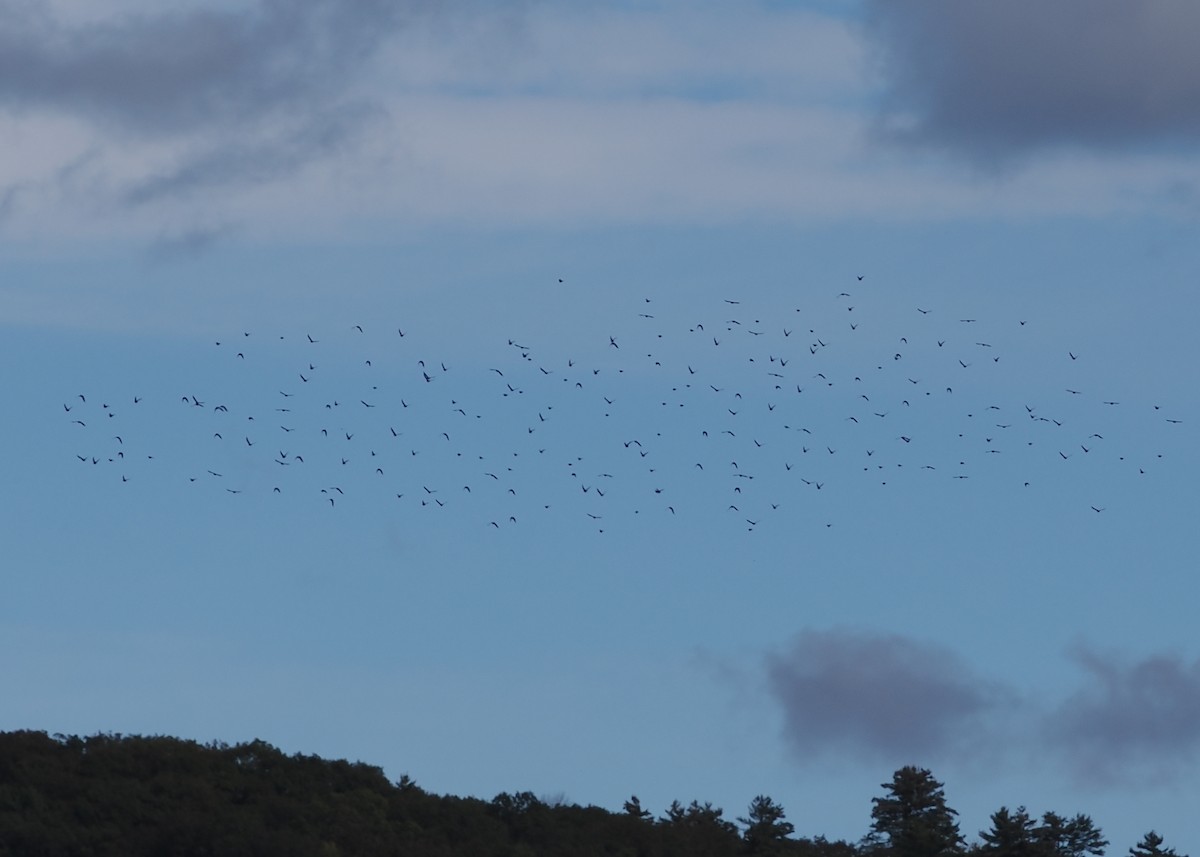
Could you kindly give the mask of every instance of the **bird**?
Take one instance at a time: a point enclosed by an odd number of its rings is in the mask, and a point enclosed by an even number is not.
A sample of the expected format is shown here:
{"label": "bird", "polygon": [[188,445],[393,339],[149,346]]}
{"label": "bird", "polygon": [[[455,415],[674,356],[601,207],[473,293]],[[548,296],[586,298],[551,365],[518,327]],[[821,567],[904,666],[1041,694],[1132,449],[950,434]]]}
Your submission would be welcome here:
{"label": "bird", "polygon": [[[657,506],[686,521],[688,512],[707,497],[710,502],[721,494],[713,481],[721,469],[713,466],[714,460],[698,446],[719,443],[730,446],[725,460],[732,458],[747,466],[729,468],[739,478],[722,486],[727,493],[730,486],[740,498],[737,505],[747,505],[744,515],[737,519],[753,528],[769,526],[783,515],[764,518],[753,513],[772,498],[761,496],[762,485],[770,486],[770,472],[778,478],[797,470],[790,461],[782,461],[782,444],[772,444],[771,432],[782,425],[787,431],[800,431],[810,436],[803,439],[811,447],[800,445],[801,453],[806,455],[805,461],[818,461],[808,454],[825,445],[828,455],[826,468],[839,467],[850,463],[852,471],[860,469],[876,472],[902,467],[945,473],[949,465],[959,460],[960,466],[966,466],[970,444],[989,454],[1002,454],[994,447],[997,439],[978,431],[978,412],[965,414],[950,407],[939,422],[930,421],[921,423],[919,439],[923,442],[913,449],[927,455],[947,454],[942,460],[930,457],[925,462],[888,461],[885,453],[880,453],[880,458],[873,457],[880,449],[886,449],[883,433],[874,430],[878,424],[869,424],[857,415],[858,409],[853,409],[850,416],[843,411],[842,424],[852,422],[856,431],[872,435],[850,446],[866,452],[864,460],[853,453],[838,460],[835,454],[845,442],[829,427],[837,425],[837,418],[823,422],[819,416],[812,417],[811,428],[796,426],[790,413],[790,395],[785,397],[776,392],[795,383],[784,377],[792,365],[791,334],[806,328],[811,336],[806,344],[799,335],[797,345],[801,354],[806,346],[810,350],[813,368],[799,374],[811,376],[823,382],[815,387],[795,384],[797,394],[810,404],[807,412],[815,415],[830,413],[829,408],[836,407],[837,395],[845,380],[854,379],[855,393],[842,399],[860,400],[886,410],[863,412],[894,420],[902,417],[888,417],[889,411],[896,408],[886,400],[891,397],[903,405],[900,414],[920,419],[933,416],[929,409],[939,399],[948,405],[954,400],[976,402],[988,389],[1006,390],[1019,396],[1016,382],[1019,379],[1010,374],[1006,378],[1001,372],[1009,369],[1008,348],[1004,349],[1006,360],[1004,370],[996,365],[994,379],[982,367],[976,373],[962,373],[956,386],[963,387],[954,398],[942,398],[937,391],[957,392],[938,377],[954,365],[948,361],[940,365],[932,361],[921,363],[934,343],[939,350],[949,342],[944,338],[923,341],[918,336],[896,336],[896,328],[875,330],[877,315],[868,315],[872,320],[870,337],[877,337],[881,343],[898,341],[906,346],[902,352],[893,349],[893,364],[879,365],[877,359],[866,365],[853,365],[854,353],[838,355],[838,362],[825,362],[827,355],[834,355],[842,342],[822,327],[832,316],[827,316],[821,324],[814,314],[807,328],[770,327],[739,309],[744,300],[712,300],[709,309],[715,314],[722,305],[728,308],[725,316],[701,318],[699,312],[688,322],[672,314],[667,305],[656,301],[653,313],[646,311],[645,298],[637,296],[636,301],[644,301],[627,314],[626,323],[638,323],[637,329],[618,327],[605,331],[602,336],[585,343],[594,355],[602,348],[610,355],[602,365],[587,366],[583,353],[560,358],[540,350],[537,342],[518,343],[508,338],[507,345],[518,350],[515,354],[507,351],[503,360],[489,360],[481,349],[478,361],[458,367],[458,373],[448,373],[449,355],[425,354],[422,361],[415,361],[425,383],[440,380],[439,388],[425,388],[418,379],[394,378],[379,374],[372,378],[375,384],[362,385],[363,376],[324,365],[329,360],[348,362],[352,371],[361,373],[372,361],[346,360],[350,355],[342,344],[330,340],[321,352],[324,366],[318,378],[314,361],[303,361],[299,374],[302,382],[301,392],[294,395],[275,386],[266,386],[266,392],[276,389],[290,407],[274,409],[287,414],[288,425],[280,425],[280,431],[296,435],[294,440],[286,441],[298,449],[309,436],[315,436],[314,428],[328,439],[330,430],[314,425],[313,412],[338,409],[340,399],[358,394],[363,411],[339,409],[341,424],[333,424],[346,440],[358,439],[360,446],[378,433],[380,436],[397,438],[402,435],[427,438],[439,434],[449,443],[448,425],[442,425],[435,414],[445,414],[448,410],[466,418],[471,417],[469,425],[478,420],[483,432],[456,431],[453,445],[416,448],[422,441],[414,439],[410,448],[414,463],[419,452],[432,469],[423,471],[451,473],[443,467],[461,458],[464,461],[479,460],[479,467],[488,467],[488,472],[476,469],[475,473],[484,473],[497,483],[497,491],[473,490],[478,485],[469,484],[479,477],[467,474],[458,483],[463,490],[451,496],[458,497],[461,503],[478,505],[498,502],[499,497],[532,494],[521,485],[535,485],[545,496],[536,496],[532,502],[549,508],[553,499],[554,479],[539,477],[535,483],[521,480],[529,479],[529,458],[545,462],[568,440],[592,445],[574,451],[583,455],[571,455],[569,478],[563,479],[571,488],[573,503],[606,503],[605,529],[615,533],[619,528],[614,518],[640,515],[645,518],[650,508],[635,508],[638,504],[625,493],[630,484],[627,477],[666,479],[678,476],[683,467],[697,486],[687,505]],[[606,467],[595,467],[604,481],[598,486],[593,483],[580,484],[579,476],[585,474],[583,460],[601,456],[589,456],[589,450],[597,454],[607,441],[591,439],[574,431],[581,421],[611,415],[613,425],[622,420],[622,429],[640,429],[652,434],[640,434],[640,439],[632,440],[633,432],[614,438],[622,441],[623,446],[615,448],[637,450],[638,456],[621,456]],[[989,409],[1008,422],[993,424],[1008,433],[999,437],[1022,440],[1022,443],[1008,445],[1007,454],[1014,468],[1024,464],[1020,456],[1027,448],[1040,449],[1044,442],[1038,434],[1044,426],[1048,431],[1071,421],[1065,420],[1066,414],[1052,414],[1025,404],[1031,420],[1024,437],[1021,428],[1006,412],[1017,409],[1016,402],[995,399]],[[270,456],[280,466],[292,466],[288,478],[302,477],[306,472],[325,472],[323,468],[342,461],[346,480],[361,478],[361,462],[342,455],[321,454],[320,446],[306,450],[313,462],[306,467],[300,464],[304,457],[278,449],[279,454]],[[1093,441],[1108,433],[1102,424],[1089,426],[1100,430],[1082,442],[1076,440],[1086,457],[1069,461],[1071,468],[1064,465],[1062,479],[1076,478],[1075,474],[1099,471],[1080,470],[1104,461],[1104,447],[1094,449]],[[277,446],[268,441],[269,447],[243,435],[246,447],[223,471],[230,477],[226,482],[235,486],[248,470],[259,463],[255,460],[262,448],[265,454]],[[714,335],[715,329],[705,334],[712,337],[714,349],[685,349],[677,338],[671,346],[672,324],[687,329],[678,332],[705,332],[709,325],[724,321],[731,338]],[[753,431],[742,430],[741,437],[719,424],[706,426],[701,421],[725,408],[727,417],[739,417],[744,408],[749,408],[744,420],[758,421]],[[473,388],[461,385],[469,382],[472,372],[478,381],[495,374],[501,380],[478,387],[484,396],[498,394],[493,401],[506,403],[488,407],[488,399],[468,399],[467,390]],[[227,414],[231,408],[242,411],[247,420],[255,420],[254,401],[243,394],[244,387],[240,387],[235,403],[227,408],[223,403],[209,412]],[[385,447],[369,450],[376,474],[381,478],[396,471],[390,466],[391,452]],[[1081,423],[1091,399],[1079,389],[1080,383],[1067,388],[1060,383],[1057,388],[1068,392],[1076,400],[1071,403],[1079,409],[1070,415]],[[856,300],[844,291],[838,295],[837,309],[845,308],[847,312],[870,313],[869,298],[861,296]],[[663,394],[655,393],[652,401],[642,394],[648,394],[649,387],[632,382],[634,371],[653,371],[662,387]],[[555,419],[560,413],[550,383],[560,396],[573,386],[579,395],[572,405],[569,419]],[[94,406],[81,393],[78,400],[62,404],[65,412],[81,418],[77,422],[81,427],[89,427],[92,419],[78,409]],[[344,387],[333,387],[339,398],[314,402],[308,398],[310,391],[341,377]],[[271,375],[279,373],[263,367],[260,359],[239,367],[239,384],[245,383],[251,372],[263,371],[262,381],[269,381]],[[202,415],[192,413],[193,408],[205,408],[205,402],[190,394],[180,399],[191,408],[179,410],[176,420],[185,427],[183,413],[189,420]],[[448,513],[454,510],[454,502],[443,495],[430,498],[431,485],[422,493],[430,509],[445,508]],[[501,508],[482,508],[476,522],[498,525],[506,516],[500,514]],[[134,430],[126,422],[113,423],[120,426],[120,435],[114,435],[114,442],[125,447],[124,435],[130,434],[130,453],[135,447]],[[211,399],[221,400],[228,392],[214,386],[220,376],[210,376],[204,389]],[[656,414],[660,408],[670,407],[680,417],[664,422],[646,410],[646,405],[653,404]],[[811,479],[812,474],[803,483],[818,490],[834,479],[836,471],[821,473],[819,481]],[[352,325],[351,330],[361,335],[357,340],[362,348],[371,347],[372,336],[362,324]],[[917,367],[904,374],[887,371],[898,361]],[[745,331],[760,342],[771,344],[765,348],[754,347],[736,332]],[[104,463],[105,458],[72,452],[80,462]],[[654,348],[643,348],[639,353],[637,336],[653,341],[657,337],[659,344]],[[237,492],[271,489],[269,483],[259,488],[252,483],[234,488]],[[659,482],[653,493],[662,494],[677,485],[669,481]],[[583,378],[591,378],[598,388],[603,381],[607,389],[596,389],[594,397],[591,390],[581,382]],[[923,319],[934,312],[928,303],[914,306]],[[288,339],[316,344],[319,342],[310,332],[302,338],[289,335]],[[994,348],[986,334],[973,342],[976,347]],[[952,440],[957,435],[963,447],[949,460]],[[653,476],[646,477],[634,465],[644,460]],[[212,436],[223,440],[224,425],[219,432],[206,431],[196,437]],[[906,445],[917,441],[918,436],[903,434],[898,437]],[[1139,473],[1148,480],[1154,477],[1153,469],[1139,468]],[[769,472],[752,473],[751,463],[760,463]],[[774,447],[781,449],[780,458],[766,463]],[[978,318],[978,330],[990,331],[986,318]],[[520,443],[517,437],[532,439],[531,433],[538,433],[537,443]],[[977,323],[976,318],[962,312],[961,323]],[[975,368],[960,356],[955,358],[961,368]],[[1175,426],[1184,421],[1154,413]],[[391,492],[411,503],[412,493]],[[946,474],[961,480],[969,475],[963,471]],[[896,426],[902,430],[917,430],[918,424]],[[1123,416],[1139,413],[1135,408],[1123,408]],[[404,433],[395,427],[394,421],[404,420]],[[976,484],[987,474],[971,473]],[[849,326],[855,332],[860,326],[861,317]],[[126,458],[122,449],[113,450],[116,458]],[[882,480],[883,485],[900,485],[898,480]],[[985,387],[977,376],[983,372],[989,387]],[[1047,380],[1053,381],[1051,365],[1046,368]],[[710,406],[705,406],[703,396],[713,395]],[[102,410],[111,417],[112,409],[105,403]],[[381,364],[376,373],[384,371],[378,354],[373,362]],[[1082,356],[1069,350],[1069,358],[1076,360]],[[402,417],[396,417],[389,412],[404,409]],[[672,454],[665,457],[659,454],[665,446]],[[1072,456],[1060,450],[1060,458],[1064,461]],[[416,381],[419,392],[412,391],[410,381]],[[199,459],[193,466],[203,468],[205,460]],[[410,332],[395,328],[401,338]],[[652,320],[656,324],[650,327],[639,326]],[[804,307],[795,308],[798,313],[811,311]],[[135,403],[141,402],[141,395],[131,397]],[[396,343],[396,347],[407,348],[409,343]],[[129,471],[125,476],[130,480],[137,475]],[[379,424],[370,421],[377,414],[379,415]],[[502,445],[513,438],[514,446]],[[770,503],[772,509],[780,508],[777,503]],[[133,414],[121,414],[127,421]],[[249,357],[259,357],[258,349]],[[386,426],[389,434],[383,434],[381,429]],[[828,396],[827,402],[820,401],[820,397]],[[498,486],[498,481],[506,482],[505,486]],[[992,355],[994,365],[999,358]],[[619,346],[624,337],[626,346]],[[760,362],[767,356],[768,364]],[[989,386],[998,380],[999,386]],[[794,458],[795,451],[786,454]],[[448,393],[444,400],[439,394]],[[1115,400],[1104,404],[1115,405]],[[762,313],[769,320],[772,316]]]}

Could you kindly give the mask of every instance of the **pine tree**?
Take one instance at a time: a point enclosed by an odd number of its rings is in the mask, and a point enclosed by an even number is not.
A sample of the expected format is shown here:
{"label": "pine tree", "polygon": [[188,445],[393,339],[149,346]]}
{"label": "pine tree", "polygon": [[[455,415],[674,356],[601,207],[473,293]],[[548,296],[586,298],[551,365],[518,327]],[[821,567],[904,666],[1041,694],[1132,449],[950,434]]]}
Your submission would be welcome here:
{"label": "pine tree", "polygon": [[942,784],[936,780],[928,769],[907,766],[895,771],[892,782],[881,784],[888,792],[888,796],[872,798],[872,837],[877,843],[886,838],[887,848],[894,857],[945,857],[962,853],[964,843],[955,818],[957,812],[946,805]]}
{"label": "pine tree", "polygon": [[634,794],[630,799],[624,803],[623,809],[626,814],[640,820],[646,820],[651,818],[652,814],[643,808],[638,797]]}
{"label": "pine tree", "polygon": [[736,820],[746,827],[743,835],[749,854],[770,854],[777,850],[779,843],[787,839],[794,831],[794,825],[785,820],[784,808],[765,795],[758,795],[750,804],[747,817],[740,817]]}
{"label": "pine tree", "polygon": [[981,831],[980,836],[984,843],[980,849],[981,853],[998,857],[1037,857],[1040,847],[1034,822],[1030,817],[1023,805],[1014,812],[1010,812],[1006,806],[991,815],[992,827],[989,831]]}
{"label": "pine tree", "polygon": [[1048,812],[1043,815],[1042,824],[1035,832],[1037,839],[1053,857],[1084,857],[1089,854],[1095,857],[1103,857],[1108,841],[1104,839],[1100,831],[1089,816],[1079,813],[1069,820],[1052,812]]}
{"label": "pine tree", "polygon": [[1162,848],[1163,838],[1152,830],[1146,834],[1140,842],[1134,847],[1129,849],[1130,857],[1187,857],[1187,855],[1180,855],[1172,848]]}

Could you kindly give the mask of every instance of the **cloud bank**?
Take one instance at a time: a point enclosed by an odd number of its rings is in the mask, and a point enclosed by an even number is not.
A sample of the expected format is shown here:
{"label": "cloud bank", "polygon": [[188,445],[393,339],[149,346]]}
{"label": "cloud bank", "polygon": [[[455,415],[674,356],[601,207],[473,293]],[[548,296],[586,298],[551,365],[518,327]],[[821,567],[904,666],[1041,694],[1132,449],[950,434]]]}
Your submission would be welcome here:
{"label": "cloud bank", "polygon": [[866,21],[885,80],[884,123],[891,138],[952,149],[982,162],[1000,163],[1044,147],[1071,146],[1108,151],[1180,146],[1193,149],[1200,145],[1200,33],[1200,6],[1188,0],[1161,0],[1152,3],[1121,0],[1062,0],[1050,4],[1033,0],[1008,0],[1002,3],[962,3],[955,0],[921,0],[900,4],[884,0],[868,0]]}
{"label": "cloud bank", "polygon": [[1134,662],[1121,662],[1082,647],[1070,653],[1070,663],[1082,670],[1076,687],[1059,700],[1034,702],[1018,690],[978,675],[949,649],[899,635],[846,630],[808,631],[798,634],[788,645],[766,655],[765,675],[770,693],[783,715],[783,739],[803,765],[826,754],[849,755],[869,763],[926,764],[988,760],[996,764],[1055,765],[1066,780],[1096,788],[1122,788],[1132,781],[1148,785],[1172,784],[1187,772],[1200,754],[1200,659],[1190,663],[1175,655],[1155,653]]}
{"label": "cloud bank", "polygon": [[0,3],[0,105],[17,110],[58,110],[136,134],[173,134],[200,128],[254,124],[281,112],[305,112],[343,97],[348,82],[386,36],[407,21],[421,4],[368,0],[264,0],[247,9],[166,11],[78,23],[65,23],[43,6],[9,0]]}
{"label": "cloud bank", "polygon": [[[1098,109],[1068,91],[1072,112],[1053,102],[1053,65],[1002,54],[985,64],[985,41],[1025,38],[1027,28],[1001,5],[914,3],[900,16],[891,4],[868,3],[869,23],[760,2],[732,10],[714,2],[595,3],[569,7],[520,2],[441,4],[426,0],[198,0],[168,7],[137,0],[32,2],[0,0],[0,129],[7,157],[0,167],[0,223],[5,239],[52,243],[193,234],[223,223],[244,240],[336,240],[367,228],[701,224],[766,222],[803,224],[864,217],[898,221],[1167,211],[1192,216],[1200,167],[1188,153],[1145,152],[1113,158],[1111,149],[1038,159],[1020,173],[985,182],[962,166],[875,138],[870,48],[886,60],[890,131],[997,162],[1059,139],[1099,139],[1091,129],[1120,125],[1138,141],[1184,138],[1191,128],[1191,52],[1167,52],[1165,71],[1140,52],[1114,55],[1112,65],[1134,93],[1161,92],[1155,121],[1129,120],[1123,108]],[[1158,28],[1187,33],[1191,7],[1166,5],[1143,14]],[[1066,18],[1043,10],[1038,37],[1059,47]],[[1093,66],[1085,65],[1079,87],[1091,86]],[[1092,14],[1089,33],[1109,26]]]}
{"label": "cloud bank", "polygon": [[[109,206],[139,206],[162,198],[184,196],[198,189],[233,187],[242,190],[287,179],[314,161],[323,160],[359,135],[378,111],[355,84],[384,41],[423,13],[427,3],[384,0],[265,0],[245,6],[148,11],[81,20],[66,20],[46,5],[0,0],[0,105],[14,121],[30,118],[67,124],[68,134],[93,160],[84,194]],[[41,182],[46,194],[78,192],[59,178]]]}

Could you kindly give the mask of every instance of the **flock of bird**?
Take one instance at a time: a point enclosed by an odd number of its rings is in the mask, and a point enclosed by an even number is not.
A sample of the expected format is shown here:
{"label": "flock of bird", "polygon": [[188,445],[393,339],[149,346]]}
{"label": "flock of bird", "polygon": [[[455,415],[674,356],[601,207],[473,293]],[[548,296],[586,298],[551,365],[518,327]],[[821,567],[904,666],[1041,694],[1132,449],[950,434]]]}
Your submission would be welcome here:
{"label": "flock of bird", "polygon": [[[211,363],[187,389],[71,392],[61,412],[76,433],[73,454],[83,468],[122,485],[147,480],[230,498],[251,494],[323,505],[333,514],[362,502],[387,502],[403,513],[456,515],[467,526],[496,530],[533,524],[548,513],[565,514],[602,533],[636,516],[670,520],[698,514],[748,530],[804,520],[832,526],[825,499],[870,490],[963,490],[980,482],[1037,492],[1049,479],[1098,483],[1086,474],[1119,474],[1142,479],[1162,465],[1163,452],[1128,440],[1131,420],[1140,441],[1176,430],[1183,422],[1154,404],[1120,416],[1121,402],[1078,381],[1087,357],[1068,347],[1039,364],[1032,383],[1023,343],[1027,321],[948,316],[936,306],[912,306],[906,318],[872,309],[868,286],[860,276],[841,291],[829,290],[819,306],[751,310],[738,298],[682,310],[643,296],[618,330],[572,347],[538,347],[536,332],[499,337],[491,359],[436,352],[402,324],[358,323],[347,328],[291,333],[239,331],[210,346]],[[1109,509],[1103,478],[1080,508],[1099,515]]]}

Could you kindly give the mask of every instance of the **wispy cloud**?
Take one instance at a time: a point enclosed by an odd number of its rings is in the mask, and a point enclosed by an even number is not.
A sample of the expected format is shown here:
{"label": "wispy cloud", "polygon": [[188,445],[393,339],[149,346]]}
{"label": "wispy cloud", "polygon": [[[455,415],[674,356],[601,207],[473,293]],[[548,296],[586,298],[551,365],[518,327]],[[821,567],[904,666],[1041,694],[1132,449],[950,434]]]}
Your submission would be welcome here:
{"label": "wispy cloud", "polygon": [[712,2],[660,0],[644,3],[545,4],[520,17],[473,8],[473,15],[442,16],[433,27],[405,30],[384,49],[384,62],[413,92],[434,93],[582,96],[601,98],[683,98],[700,100],[763,99],[789,103],[857,99],[869,76],[863,41],[851,21],[776,4],[749,3],[735,8]]}
{"label": "wispy cloud", "polygon": [[[943,38],[936,3],[917,3],[912,22],[874,4],[871,28],[857,28],[851,19],[757,2],[732,12],[716,3],[503,4],[316,0],[274,0],[116,13],[110,0],[97,11],[54,14],[50,5],[0,0],[0,124],[7,146],[0,187],[17,189],[0,200],[0,221],[6,236],[57,241],[131,236],[139,244],[215,222],[235,224],[244,236],[337,236],[353,224],[579,227],[583,225],[834,221],[858,216],[894,220],[1161,212],[1190,215],[1177,189],[1200,185],[1200,168],[1190,156],[1158,152],[1111,158],[1101,153],[1039,158],[1019,173],[987,178],[910,148],[881,145],[873,138],[867,32],[890,58],[892,104],[914,118],[911,133],[945,147],[977,127],[918,59],[904,59],[928,40]],[[1046,139],[1016,120],[999,118],[1024,131],[961,139],[976,156],[991,144],[1010,152]],[[985,12],[956,6],[964,30]]]}
{"label": "wispy cloud", "polygon": [[277,181],[293,175],[314,159],[332,155],[352,142],[374,112],[364,105],[345,105],[334,109],[315,111],[281,127],[268,129],[252,140],[245,137],[226,138],[198,147],[180,160],[170,163],[162,171],[137,177],[127,185],[121,197],[128,205],[142,205],[166,198],[173,199],[199,189],[230,187],[242,188]]}
{"label": "wispy cloud", "polygon": [[195,257],[206,253],[234,231],[230,225],[196,227],[180,232],[160,235],[148,248],[150,260],[157,262],[165,262]]}
{"label": "wispy cloud", "polygon": [[64,23],[45,8],[14,0],[0,2],[0,104],[16,110],[59,110],[133,133],[170,134],[217,125],[240,126],[280,112],[308,110],[313,102],[326,103],[343,97],[350,79],[389,33],[403,24],[422,4],[364,0],[352,3],[328,0],[264,0],[248,8],[156,12],[81,23]]}
{"label": "wispy cloud", "polygon": [[892,138],[956,150],[981,163],[995,166],[1045,147],[1069,146],[1108,151],[1137,150],[1152,146],[1200,147],[1200,54],[1194,48],[1200,38],[1200,6],[1187,0],[1135,3],[1118,0],[1063,0],[1053,3],[1025,0],[996,3],[962,3],[951,0],[928,0],[899,4],[884,0],[867,0],[867,31],[875,41],[885,86],[884,123]]}
{"label": "wispy cloud", "polygon": [[[72,123],[90,151],[110,152],[93,165],[91,195],[110,194],[113,203],[138,205],[191,192],[198,188],[248,188],[289,178],[311,162],[328,157],[379,113],[373,98],[356,90],[355,84],[384,41],[433,6],[420,0],[343,2],[339,0],[265,0],[246,6],[127,13],[80,21],[56,17],[48,6],[0,0],[0,106],[14,119],[51,116]],[[120,164],[142,157],[141,169],[122,170]]]}
{"label": "wispy cloud", "polygon": [[1128,664],[1082,647],[1074,653],[1074,659],[1084,671],[1085,685],[1047,717],[1046,736],[1049,746],[1063,752],[1079,778],[1094,785],[1109,785],[1132,779],[1170,780],[1195,760],[1200,749],[1200,659],[1189,663],[1175,655],[1158,654]]}
{"label": "wispy cloud", "polygon": [[785,740],[803,761],[826,752],[851,753],[872,760],[924,762],[980,748],[987,716],[1005,705],[1003,692],[974,674],[952,651],[901,636],[839,630],[801,632],[787,648],[769,654],[767,668],[770,690],[783,709]]}

